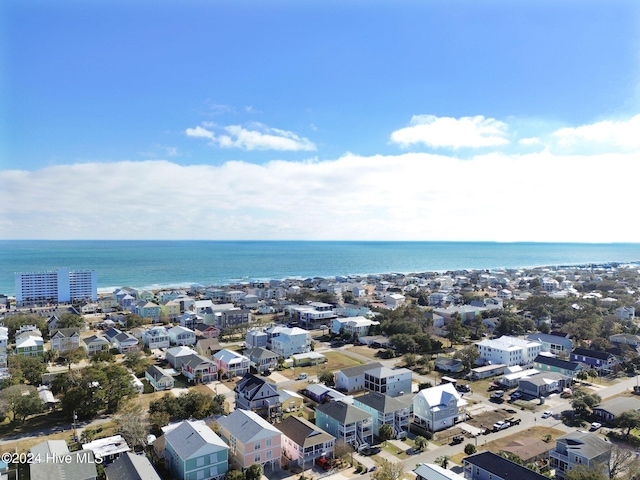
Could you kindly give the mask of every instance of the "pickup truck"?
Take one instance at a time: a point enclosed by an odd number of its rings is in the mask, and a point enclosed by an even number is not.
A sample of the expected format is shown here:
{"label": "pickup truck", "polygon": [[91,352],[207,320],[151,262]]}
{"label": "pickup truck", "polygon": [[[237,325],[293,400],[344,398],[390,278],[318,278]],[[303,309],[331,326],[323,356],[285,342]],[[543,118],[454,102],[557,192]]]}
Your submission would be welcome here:
{"label": "pickup truck", "polygon": [[493,425],[493,431],[497,431],[502,430],[507,428],[511,426],[510,422],[506,421],[500,420]]}

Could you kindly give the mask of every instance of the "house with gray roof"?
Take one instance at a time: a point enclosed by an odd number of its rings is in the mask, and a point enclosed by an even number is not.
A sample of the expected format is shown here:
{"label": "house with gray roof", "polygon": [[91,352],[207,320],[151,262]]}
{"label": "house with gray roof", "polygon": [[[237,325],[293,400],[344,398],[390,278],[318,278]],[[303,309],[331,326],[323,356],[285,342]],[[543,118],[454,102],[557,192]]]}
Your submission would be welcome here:
{"label": "house with gray roof", "polygon": [[365,372],[372,369],[382,367],[382,365],[378,362],[371,363],[360,365],[343,369],[335,373],[335,385],[336,389],[345,391],[348,393],[352,393],[365,389]]}
{"label": "house with gray roof", "polygon": [[354,406],[355,406],[371,414],[373,419],[373,429],[374,435],[379,436],[379,430],[382,425],[387,424],[393,428],[394,438],[403,438],[408,434],[410,423],[410,409],[406,404],[395,398],[378,392],[370,392],[354,399]]}
{"label": "house with gray roof", "polygon": [[602,419],[602,421],[611,424],[615,422],[616,417],[625,412],[633,410],[637,411],[640,410],[640,399],[633,397],[623,396],[625,397],[616,397],[603,402],[598,406],[593,408],[593,415]]}
{"label": "house with gray roof", "polygon": [[229,415],[220,417],[218,421],[221,436],[230,447],[229,454],[233,466],[243,470],[255,463],[260,464],[264,470],[268,468],[272,470],[281,465],[282,447],[282,432],[252,411],[238,409]]}
{"label": "house with gray roof", "polygon": [[279,355],[262,347],[257,347],[243,351],[244,355],[250,360],[250,366],[258,373],[262,373],[266,371],[277,369],[278,363]]}
{"label": "house with gray roof", "polygon": [[406,368],[391,368],[383,366],[375,367],[365,371],[365,390],[382,393],[386,395],[395,396],[404,394],[411,391],[412,381],[412,371]]}
{"label": "house with gray roof", "polygon": [[[49,440],[33,446],[30,451],[35,461],[29,465],[30,479],[35,480],[96,480],[97,474],[93,452],[89,450],[83,450],[70,452],[65,440]],[[66,461],[52,462],[46,460],[54,457],[54,455],[64,458]]]}
{"label": "house with gray roof", "polygon": [[51,349],[63,353],[80,348],[80,328],[62,328],[54,331],[50,338]]}
{"label": "house with gray roof", "polygon": [[154,389],[156,391],[169,390],[174,387],[175,381],[172,376],[167,374],[164,370],[159,367],[155,365],[150,365],[147,369],[145,373],[145,378]]}
{"label": "house with gray roof", "polygon": [[93,335],[83,339],[81,345],[87,351],[87,355],[91,356],[96,353],[101,351],[110,349],[110,345],[109,341],[105,338],[97,335]]}
{"label": "house with gray roof", "polygon": [[573,362],[554,357],[543,355],[539,355],[534,359],[533,368],[541,372],[555,372],[574,379],[578,372],[584,369],[583,365],[577,362]]}
{"label": "house with gray roof", "polygon": [[542,333],[532,333],[527,336],[527,339],[533,341],[541,343],[541,351],[551,353],[555,355],[567,355],[573,350],[573,341],[565,334],[555,335],[552,333],[548,334]]}
{"label": "house with gray roof", "polygon": [[282,407],[276,387],[272,384],[267,382],[262,378],[247,373],[234,387],[236,408],[254,411],[265,417],[273,419],[281,418],[282,414]]}
{"label": "house with gray roof", "polygon": [[162,480],[158,474],[149,460],[144,454],[138,455],[131,452],[127,452],[105,467],[106,477],[110,480]]}
{"label": "house with gray roof", "polygon": [[602,468],[604,473],[607,478],[609,477],[612,444],[606,441],[596,434],[582,431],[575,431],[556,439],[556,447],[549,452],[550,467],[555,469],[556,480],[564,480],[566,473],[577,465],[583,465],[589,468]]}
{"label": "house with gray roof", "polygon": [[165,447],[164,456],[169,470],[173,473],[173,477],[182,480],[190,480],[195,478],[216,479],[222,479],[228,470],[228,458],[229,446],[203,421],[185,420],[169,430],[163,435]]}
{"label": "house with gray roof", "polygon": [[373,419],[372,415],[357,407],[339,400],[338,400],[316,406],[316,425],[328,433],[334,436],[338,440],[342,440],[357,449],[365,448],[371,445],[373,441]]}
{"label": "house with gray roof", "polygon": [[570,387],[571,383],[571,379],[557,372],[543,372],[523,378],[518,380],[518,390],[524,394],[536,397],[546,396],[552,393],[562,392],[566,388]]}
{"label": "house with gray roof", "polygon": [[464,463],[463,469],[464,473],[465,480],[546,480],[549,478],[492,452],[488,451],[483,451],[478,453],[471,455],[463,459]]}
{"label": "house with gray roof", "polygon": [[289,466],[300,466],[303,470],[312,465],[316,458],[321,456],[332,457],[336,438],[304,418],[291,415],[275,426],[282,434],[282,446],[283,458],[287,461]]}

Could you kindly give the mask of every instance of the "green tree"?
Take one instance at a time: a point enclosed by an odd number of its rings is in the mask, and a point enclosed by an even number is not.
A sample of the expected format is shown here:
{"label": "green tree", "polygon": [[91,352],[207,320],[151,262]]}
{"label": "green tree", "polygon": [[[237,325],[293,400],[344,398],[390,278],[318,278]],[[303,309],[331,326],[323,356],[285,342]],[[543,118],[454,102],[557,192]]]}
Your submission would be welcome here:
{"label": "green tree", "polygon": [[476,453],[477,449],[474,444],[470,443],[467,443],[464,448],[464,453],[467,455],[471,455],[475,453]]}
{"label": "green tree", "polygon": [[67,365],[69,370],[71,370],[71,365],[78,363],[87,357],[85,348],[80,347],[63,353],[61,356],[65,361]]}
{"label": "green tree", "polygon": [[45,406],[37,391],[34,387],[31,387],[26,395],[24,394],[19,398],[14,406],[14,420],[18,418],[23,425],[27,417],[44,412]]}
{"label": "green tree", "polygon": [[89,428],[84,428],[82,431],[80,438],[81,443],[88,443],[92,441],[96,438],[97,432],[95,429]]}
{"label": "green tree", "polygon": [[447,469],[449,462],[451,457],[448,455],[443,455],[436,458],[435,463],[444,469]]}
{"label": "green tree", "polygon": [[42,383],[42,376],[46,371],[46,366],[41,357],[32,357],[20,355],[10,355],[8,361],[8,370],[12,377],[15,377],[14,381],[23,379],[32,385],[37,386]]}
{"label": "green tree", "polygon": [[379,427],[379,431],[378,435],[381,441],[385,442],[385,446],[387,441],[393,438],[394,434],[393,427],[389,424],[385,423]]}
{"label": "green tree", "polygon": [[405,367],[410,368],[416,365],[417,357],[415,354],[411,353],[406,353],[403,358],[405,365]]}
{"label": "green tree", "polygon": [[344,302],[349,304],[353,302],[355,298],[352,292],[348,291],[344,291],[343,293],[342,291],[342,297]]}
{"label": "green tree", "polygon": [[238,470],[228,470],[224,478],[226,480],[244,480],[244,475],[242,471]]}
{"label": "green tree", "polygon": [[423,451],[426,447],[428,444],[428,440],[423,436],[419,435],[414,438],[414,442],[416,447],[419,451]]}
{"label": "green tree", "polygon": [[140,352],[127,352],[124,357],[123,362],[126,367],[133,371],[136,376],[138,376],[144,373],[148,367],[149,363],[147,358]]}
{"label": "green tree", "polygon": [[63,313],[59,318],[57,324],[58,329],[69,328],[80,328],[84,326],[84,320],[82,316],[70,313]]}
{"label": "green tree", "polygon": [[640,412],[636,410],[629,410],[622,413],[616,417],[616,425],[620,428],[626,428],[625,436],[628,438],[632,429],[640,427]]}
{"label": "green tree", "polygon": [[318,377],[318,381],[328,386],[332,386],[335,384],[334,375],[332,372],[328,371],[323,371]]}
{"label": "green tree", "polygon": [[447,325],[446,328],[448,332],[447,337],[450,341],[452,345],[460,343],[467,336],[468,332],[466,328],[463,324],[458,313]]}
{"label": "green tree", "polygon": [[476,361],[480,355],[477,346],[473,345],[469,345],[455,352],[454,358],[459,359],[462,363],[466,371],[470,370],[474,366]]}
{"label": "green tree", "polygon": [[400,334],[395,334],[389,337],[389,343],[394,346],[396,351],[400,353],[414,352],[418,350],[418,345],[414,339],[410,334],[398,333]]}
{"label": "green tree", "polygon": [[261,465],[260,464],[256,464],[254,463],[246,469],[245,474],[245,480],[260,480],[263,474],[263,469]]}
{"label": "green tree", "polygon": [[566,472],[565,476],[565,480],[609,480],[608,476],[604,473],[604,469],[602,467],[596,468],[593,466],[577,465],[572,468]]}
{"label": "green tree", "polygon": [[401,462],[391,462],[387,459],[383,459],[376,467],[376,469],[372,475],[371,478],[375,480],[398,480],[402,477],[403,473],[403,466]]}

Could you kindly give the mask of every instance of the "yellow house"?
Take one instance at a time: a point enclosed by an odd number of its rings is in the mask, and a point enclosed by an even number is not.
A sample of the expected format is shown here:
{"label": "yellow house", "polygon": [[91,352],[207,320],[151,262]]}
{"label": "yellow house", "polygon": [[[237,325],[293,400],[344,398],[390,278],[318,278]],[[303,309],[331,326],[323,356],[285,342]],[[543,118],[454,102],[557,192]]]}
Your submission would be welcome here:
{"label": "yellow house", "polygon": [[180,314],[180,303],[170,300],[160,305],[161,312],[161,316],[165,316],[172,320],[177,319]]}

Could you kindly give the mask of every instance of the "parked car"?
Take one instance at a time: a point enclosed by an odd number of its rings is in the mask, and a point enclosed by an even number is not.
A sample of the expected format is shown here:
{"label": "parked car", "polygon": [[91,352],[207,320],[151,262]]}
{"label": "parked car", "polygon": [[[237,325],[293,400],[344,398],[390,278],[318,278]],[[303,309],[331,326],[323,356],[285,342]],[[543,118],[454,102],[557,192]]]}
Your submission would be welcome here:
{"label": "parked car", "polygon": [[500,420],[493,425],[493,431],[497,431],[505,429],[509,427],[510,425],[511,424],[507,421]]}
{"label": "parked car", "polygon": [[297,378],[299,380],[307,379],[308,377],[307,373],[300,373]]}
{"label": "parked car", "polygon": [[602,424],[598,422],[594,422],[592,423],[591,424],[591,430],[597,430],[602,427]]}
{"label": "parked car", "polygon": [[456,388],[459,392],[470,392],[471,390],[470,385],[466,384],[458,384],[457,383]]}
{"label": "parked car", "polygon": [[498,390],[491,394],[491,398],[501,398],[504,396],[505,392],[502,390]]}
{"label": "parked car", "polygon": [[522,397],[522,393],[518,391],[514,391],[516,392],[511,393],[511,396],[510,394],[511,399],[518,399]]}
{"label": "parked car", "polygon": [[461,443],[464,441],[464,437],[460,435],[457,435],[452,438],[452,444],[456,445],[457,444]]}
{"label": "parked car", "polygon": [[319,466],[324,470],[327,471],[331,469],[332,468],[330,463],[327,459],[327,458],[321,456],[316,459],[315,463]]}
{"label": "parked car", "polygon": [[541,418],[545,419],[552,416],[552,412],[548,410],[542,413]]}

